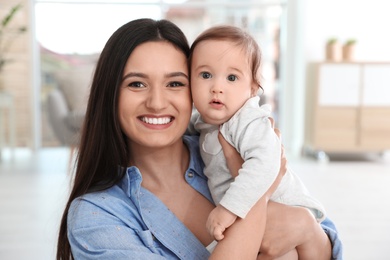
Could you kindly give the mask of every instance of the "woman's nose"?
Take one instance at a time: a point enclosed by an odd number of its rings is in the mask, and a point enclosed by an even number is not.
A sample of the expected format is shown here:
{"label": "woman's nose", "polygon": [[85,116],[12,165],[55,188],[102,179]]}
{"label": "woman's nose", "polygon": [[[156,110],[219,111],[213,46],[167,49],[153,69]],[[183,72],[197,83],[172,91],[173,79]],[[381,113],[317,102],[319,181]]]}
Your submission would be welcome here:
{"label": "woman's nose", "polygon": [[146,106],[150,109],[157,111],[162,109],[166,107],[168,100],[167,102],[167,98],[164,94],[164,90],[163,89],[155,88],[150,91],[147,99]]}

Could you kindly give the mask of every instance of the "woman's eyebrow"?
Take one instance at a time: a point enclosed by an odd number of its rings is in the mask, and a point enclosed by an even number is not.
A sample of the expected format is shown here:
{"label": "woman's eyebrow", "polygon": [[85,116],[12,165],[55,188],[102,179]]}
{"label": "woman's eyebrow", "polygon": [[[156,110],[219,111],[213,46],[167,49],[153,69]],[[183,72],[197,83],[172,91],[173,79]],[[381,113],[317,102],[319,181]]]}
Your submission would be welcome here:
{"label": "woman's eyebrow", "polygon": [[148,76],[146,74],[137,72],[131,72],[127,74],[123,77],[122,81],[123,80],[124,80],[131,77],[137,77],[144,78],[148,78]]}
{"label": "woman's eyebrow", "polygon": [[188,75],[182,72],[173,72],[172,73],[168,73],[164,76],[167,78],[176,77],[184,77],[188,79]]}
{"label": "woman's eyebrow", "polygon": [[[145,78],[149,78],[147,74],[142,73],[138,72],[130,72],[124,76],[122,80],[123,81],[128,78],[134,77]],[[178,77],[186,77],[184,78],[188,79],[188,75],[183,72],[174,72],[165,74],[166,79],[167,78]]]}

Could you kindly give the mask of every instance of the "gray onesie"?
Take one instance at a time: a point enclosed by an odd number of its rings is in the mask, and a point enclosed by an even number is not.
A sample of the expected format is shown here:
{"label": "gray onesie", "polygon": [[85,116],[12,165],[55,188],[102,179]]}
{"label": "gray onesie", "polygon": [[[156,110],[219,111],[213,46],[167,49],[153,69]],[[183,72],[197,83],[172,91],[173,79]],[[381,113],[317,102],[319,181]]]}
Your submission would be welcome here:
{"label": "gray onesie", "polygon": [[[192,120],[195,128],[200,134],[200,149],[202,158],[205,164],[204,172],[208,179],[208,183],[214,202],[221,205],[239,217],[244,218],[249,211],[271,186],[278,174],[280,167],[281,144],[270,123],[271,109],[269,105],[259,106],[259,97],[257,96],[249,99],[239,111],[227,122],[220,126],[211,125],[203,122],[198,112],[194,113]],[[282,181],[270,199],[283,204],[310,208],[319,223],[325,218],[325,211],[322,205],[314,198],[310,194],[297,175],[288,169]],[[234,146],[244,160],[242,167],[239,171],[239,175],[234,179],[230,173],[220,144],[218,140],[218,129],[230,144]]]}

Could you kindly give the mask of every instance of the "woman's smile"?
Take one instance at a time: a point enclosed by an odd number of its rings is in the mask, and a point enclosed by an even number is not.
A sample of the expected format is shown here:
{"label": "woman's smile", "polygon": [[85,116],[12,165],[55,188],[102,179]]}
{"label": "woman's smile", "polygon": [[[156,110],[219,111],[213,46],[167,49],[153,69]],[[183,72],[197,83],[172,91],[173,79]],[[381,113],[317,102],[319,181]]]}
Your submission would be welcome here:
{"label": "woman's smile", "polygon": [[141,116],[140,119],[145,123],[155,125],[165,125],[169,123],[173,120],[173,117],[165,117]]}
{"label": "woman's smile", "polygon": [[154,130],[160,130],[167,129],[172,126],[174,118],[175,117],[169,116],[162,116],[164,117],[158,116],[152,116],[148,115],[150,116],[143,116],[139,117],[140,121],[141,121],[143,126],[149,129]]}

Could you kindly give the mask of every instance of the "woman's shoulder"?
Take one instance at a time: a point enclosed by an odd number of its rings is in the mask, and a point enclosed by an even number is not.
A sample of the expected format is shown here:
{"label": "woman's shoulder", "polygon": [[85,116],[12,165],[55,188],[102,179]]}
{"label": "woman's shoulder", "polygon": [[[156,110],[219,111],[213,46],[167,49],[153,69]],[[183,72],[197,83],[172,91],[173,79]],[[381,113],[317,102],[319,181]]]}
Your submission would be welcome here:
{"label": "woman's shoulder", "polygon": [[127,195],[120,185],[116,185],[106,190],[89,193],[81,196],[72,201],[67,218],[67,223],[68,227],[67,234],[72,250],[72,253],[75,259],[95,259],[98,254],[103,259],[130,259],[134,258],[141,259],[151,259],[150,256],[154,257],[156,255],[145,245],[160,244],[154,242],[152,233],[145,229],[146,226],[132,198]]}
{"label": "woman's shoulder", "polygon": [[95,226],[101,224],[106,224],[115,217],[115,221],[120,221],[122,217],[120,216],[125,216],[138,215],[135,205],[132,201],[118,185],[115,186],[103,191],[88,193],[78,197],[71,202],[68,214],[68,225],[69,229],[73,229],[84,228],[90,226]]}

